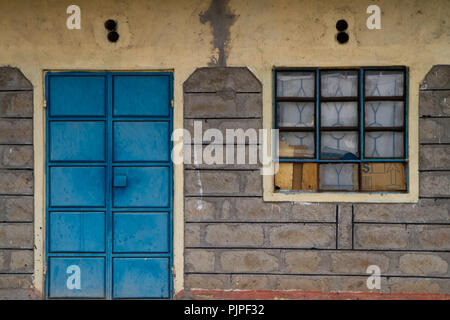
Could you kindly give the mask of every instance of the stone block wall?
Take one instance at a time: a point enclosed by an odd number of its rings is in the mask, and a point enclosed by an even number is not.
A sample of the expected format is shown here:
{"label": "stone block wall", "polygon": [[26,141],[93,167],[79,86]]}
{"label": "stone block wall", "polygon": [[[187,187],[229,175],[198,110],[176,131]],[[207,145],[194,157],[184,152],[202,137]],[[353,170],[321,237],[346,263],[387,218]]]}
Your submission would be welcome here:
{"label": "stone block wall", "polygon": [[[364,204],[277,202],[264,202],[262,196],[262,178],[256,165],[219,165],[193,164],[185,166],[185,293],[192,289],[237,290],[295,290],[333,292],[354,292],[450,294],[450,66],[434,66],[424,79],[420,89],[420,201],[416,204]],[[201,68],[196,70],[184,84],[184,104],[185,128],[192,131],[194,120],[202,121],[203,128],[217,128],[222,131],[227,128],[262,128],[262,88],[260,83],[247,68],[230,68]],[[374,264],[381,268],[381,290],[369,290],[366,285],[368,266]]]}
{"label": "stone block wall", "polygon": [[10,67],[0,67],[0,299],[24,299],[33,297],[32,287],[34,238],[33,233],[33,99],[33,88],[31,84],[18,69]]}

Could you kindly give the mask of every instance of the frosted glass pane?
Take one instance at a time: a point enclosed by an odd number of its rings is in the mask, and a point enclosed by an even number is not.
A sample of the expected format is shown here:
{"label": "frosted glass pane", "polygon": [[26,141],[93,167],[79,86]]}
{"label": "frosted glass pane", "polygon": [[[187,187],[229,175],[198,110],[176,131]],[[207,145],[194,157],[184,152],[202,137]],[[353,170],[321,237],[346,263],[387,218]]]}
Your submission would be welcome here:
{"label": "frosted glass pane", "polygon": [[365,96],[403,96],[404,84],[402,71],[365,71]]}
{"label": "frosted glass pane", "polygon": [[326,127],[331,126],[358,126],[358,106],[357,102],[332,102],[328,103],[321,103],[321,125]]}
{"label": "frosted glass pane", "polygon": [[341,159],[350,160],[359,158],[358,147],[358,132],[351,132],[344,131],[340,132],[322,132],[321,137],[321,159]]}
{"label": "frosted glass pane", "polygon": [[324,97],[344,97],[357,96],[358,92],[358,75],[357,71],[331,71],[327,72],[321,72],[321,95]]}
{"label": "frosted glass pane", "polygon": [[384,102],[376,101],[365,102],[365,126],[370,127],[399,127],[403,126],[404,110],[404,106],[403,102],[399,101],[388,101]]}
{"label": "frosted glass pane", "polygon": [[287,102],[284,103],[279,103],[277,112],[278,122],[278,127],[314,127],[314,115],[315,103]]}
{"label": "frosted glass pane", "polygon": [[277,72],[277,97],[307,97],[311,98],[314,97],[315,79],[315,72]]}
{"label": "frosted glass pane", "polygon": [[403,157],[404,145],[403,133],[399,132],[365,132],[365,157],[376,158],[384,158]]}
{"label": "frosted glass pane", "polygon": [[315,144],[314,139],[314,132],[279,132],[279,156],[282,157],[310,158],[314,157]]}
{"label": "frosted glass pane", "polygon": [[320,164],[320,181],[319,188],[323,190],[345,190],[350,191],[358,189],[358,180],[357,165],[353,164]]}

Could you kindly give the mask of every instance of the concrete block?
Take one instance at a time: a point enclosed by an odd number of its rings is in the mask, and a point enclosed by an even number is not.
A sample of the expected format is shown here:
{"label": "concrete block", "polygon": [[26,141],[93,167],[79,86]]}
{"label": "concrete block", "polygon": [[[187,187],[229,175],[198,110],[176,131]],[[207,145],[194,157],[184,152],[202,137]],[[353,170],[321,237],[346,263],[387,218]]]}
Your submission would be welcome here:
{"label": "concrete block", "polygon": [[262,194],[261,176],[259,171],[226,171],[194,170],[196,171],[186,170],[185,173],[185,194],[189,196],[216,195],[234,195],[238,196],[242,195],[251,196],[258,196]]}
{"label": "concrete block", "polygon": [[419,94],[419,106],[420,116],[450,116],[450,90],[443,90],[441,91],[421,91]]}
{"label": "concrete block", "polygon": [[233,250],[231,251],[224,251],[220,253],[220,259],[221,271],[228,272],[270,272],[279,271],[279,258],[273,251],[255,250]]}
{"label": "concrete block", "polygon": [[419,121],[419,143],[450,143],[450,118],[420,118]]}
{"label": "concrete block", "polygon": [[207,245],[222,246],[262,246],[264,242],[264,232],[262,226],[253,224],[226,224],[223,223],[219,224],[210,224],[205,227],[205,242]]}
{"label": "concrete block", "polygon": [[354,218],[355,222],[413,222],[436,223],[450,223],[450,199],[420,199],[418,203],[410,204],[354,204]]}
{"label": "concrete block", "polygon": [[183,89],[185,93],[223,92],[225,90],[248,93],[249,92],[261,92],[262,86],[258,79],[254,76],[248,68],[244,67],[203,67],[195,70],[183,84]]}
{"label": "concrete block", "polygon": [[33,207],[34,205],[32,196],[0,196],[0,221],[30,222],[34,221],[33,220]]}
{"label": "concrete block", "polygon": [[33,129],[32,124],[33,124],[31,119],[0,119],[0,144],[32,144],[33,140]]}
{"label": "concrete block", "polygon": [[14,194],[29,195],[33,195],[33,172],[30,170],[0,170],[0,194],[6,194],[10,195]]}
{"label": "concrete block", "polygon": [[185,272],[210,272],[214,271],[215,256],[213,251],[204,250],[200,249],[186,249],[185,252]]}
{"label": "concrete block", "polygon": [[450,145],[421,145],[419,149],[419,168],[422,170],[450,170],[450,161],[447,160],[450,159]]}
{"label": "concrete block", "polygon": [[262,115],[262,94],[248,93],[235,94],[231,96],[224,94],[198,93],[184,94],[184,117],[187,118],[260,118]]}
{"label": "concrete block", "polygon": [[0,223],[0,248],[14,248],[29,249],[33,248],[34,239],[33,236],[33,223]]}
{"label": "concrete block", "polygon": [[355,248],[376,249],[404,249],[408,247],[411,230],[402,225],[397,226],[393,225],[375,225],[355,224],[354,230],[355,242]]}
{"label": "concrete block", "polygon": [[10,145],[0,145],[0,168],[33,168],[33,146],[28,145],[24,146],[16,145],[18,146]]}
{"label": "concrete block", "polygon": [[295,248],[335,248],[336,244],[336,232],[335,225],[319,224],[314,224],[290,224],[274,226],[269,229],[269,240],[270,246],[276,247]]}
{"label": "concrete block", "polygon": [[420,196],[435,197],[450,197],[450,171],[446,172],[447,171],[441,171],[437,172],[421,172],[419,180],[419,192]]}
{"label": "concrete block", "polygon": [[420,85],[420,90],[425,90],[446,89],[450,89],[450,65],[434,65],[424,78]]}
{"label": "concrete block", "polygon": [[402,272],[403,273],[411,275],[425,276],[432,275],[440,275],[448,273],[448,263],[443,259],[439,256],[434,254],[429,254],[407,253],[409,254],[402,255],[399,260],[399,267]]}
{"label": "concrete block", "polygon": [[0,118],[11,117],[33,117],[33,91],[15,91],[11,92],[5,91],[7,92],[0,92]]}
{"label": "concrete block", "polygon": [[23,74],[18,68],[10,67],[0,67],[0,90],[4,91],[11,90],[32,90],[33,88],[31,83]]}

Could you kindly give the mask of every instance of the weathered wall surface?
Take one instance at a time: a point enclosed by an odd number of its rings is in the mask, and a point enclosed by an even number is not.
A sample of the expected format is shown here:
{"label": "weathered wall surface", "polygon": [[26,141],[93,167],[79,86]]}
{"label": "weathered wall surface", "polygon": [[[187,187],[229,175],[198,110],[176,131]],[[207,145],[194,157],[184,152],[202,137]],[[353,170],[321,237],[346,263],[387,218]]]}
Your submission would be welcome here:
{"label": "weathered wall surface", "polygon": [[23,299],[33,297],[32,286],[33,264],[33,174],[33,88],[31,84],[18,69],[9,67],[0,67],[0,74],[0,298],[19,298]]}
{"label": "weathered wall surface", "polygon": [[[183,83],[196,68],[207,66],[247,66],[262,83],[261,95],[236,94],[236,99],[226,100],[235,102],[233,117],[242,117],[240,108],[247,108],[243,113],[255,118],[246,120],[247,125],[270,128],[272,123],[272,66],[315,67],[383,65],[404,65],[409,67],[410,93],[410,162],[414,188],[418,191],[418,178],[419,84],[433,65],[449,62],[450,48],[448,44],[450,7],[447,0],[382,0],[375,2],[382,10],[382,30],[370,30],[366,29],[367,7],[373,1],[337,0],[251,0],[247,1],[235,0],[224,1],[210,0],[136,0],[132,1],[112,0],[78,0],[74,3],[81,7],[81,30],[66,29],[66,8],[71,3],[55,0],[0,0],[0,65],[18,67],[33,86],[34,196],[34,269],[25,271],[34,273],[34,286],[41,294],[44,288],[45,180],[44,172],[45,162],[44,74],[45,70],[154,70],[169,69],[174,71],[174,129],[184,126],[183,105]],[[184,242],[184,214],[190,211],[184,208],[184,170],[182,165],[176,165],[174,171],[174,263],[176,272],[174,287],[176,292],[183,290]],[[418,212],[427,212],[425,205],[433,201],[421,200],[422,205],[414,206],[413,214],[407,209],[393,216],[389,210],[378,213],[390,221],[400,216],[408,217],[416,215],[421,219],[428,219]],[[350,41],[344,45],[337,44],[335,24],[338,19],[346,19],[349,24]],[[106,19],[118,20],[119,41],[115,44],[108,42],[103,24]],[[299,213],[293,208],[302,208],[303,204],[294,204],[291,214],[301,221],[316,214]],[[261,187],[247,190],[256,199],[255,207],[261,204]],[[435,171],[426,176],[433,185],[442,180]],[[437,155],[446,152],[445,146],[433,148],[431,143],[421,148],[432,148]],[[354,215],[363,217],[370,208],[362,205],[360,213],[354,205]],[[276,222],[282,220],[279,215],[272,215],[264,209],[264,215]],[[330,217],[313,219],[326,221],[325,227],[336,225]],[[443,165],[436,162],[438,157],[429,157],[431,165],[437,168]],[[271,193],[272,184],[264,182],[264,193]],[[307,206],[314,212],[329,205]],[[245,217],[250,211],[239,206],[241,216]],[[222,201],[227,205],[233,201],[233,197],[223,197]],[[273,203],[274,212],[278,212],[278,207],[292,205]],[[331,215],[336,216],[336,206],[331,206],[329,210]],[[444,189],[437,187],[432,192],[442,193]],[[231,117],[230,109],[221,110],[228,113],[223,117]],[[435,118],[425,120],[440,122],[445,120]],[[340,212],[349,212],[344,205]],[[349,221],[348,215],[339,221]],[[228,211],[236,215],[237,209]],[[423,190],[430,192],[427,185]],[[421,157],[431,154],[424,152]],[[256,103],[249,99],[259,99]]]}
{"label": "weathered wall surface", "polygon": [[[295,290],[333,292],[372,292],[391,293],[450,294],[450,187],[449,136],[450,66],[434,66],[422,82],[420,93],[421,132],[420,137],[420,201],[416,204],[365,204],[264,202],[262,198],[261,176],[257,166],[226,166],[195,164],[185,167],[185,289],[248,290]],[[261,90],[258,80],[246,68],[203,68],[198,70],[184,83],[185,127],[191,129],[193,121],[201,121],[205,130],[212,121],[215,128],[260,128]],[[371,265],[379,265],[382,274],[381,289],[368,290],[366,269]],[[239,118],[236,118],[235,108],[239,108]]]}

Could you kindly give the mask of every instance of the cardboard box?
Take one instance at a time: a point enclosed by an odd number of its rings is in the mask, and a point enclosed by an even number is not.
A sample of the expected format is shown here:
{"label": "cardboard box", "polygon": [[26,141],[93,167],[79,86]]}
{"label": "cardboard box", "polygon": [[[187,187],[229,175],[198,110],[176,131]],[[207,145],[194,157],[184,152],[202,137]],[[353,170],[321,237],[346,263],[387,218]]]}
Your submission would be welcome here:
{"label": "cardboard box", "polygon": [[317,163],[279,163],[279,169],[275,176],[275,185],[279,187],[281,191],[282,190],[305,190],[312,191],[317,190]]}
{"label": "cardboard box", "polygon": [[313,154],[308,154],[308,147],[303,145],[295,146],[290,145],[289,143],[285,141],[281,141],[279,145],[279,157],[284,157],[305,158],[313,158]]}
{"label": "cardboard box", "polygon": [[366,191],[406,191],[406,180],[405,163],[393,163],[389,162],[387,163],[361,163],[361,190]]}

